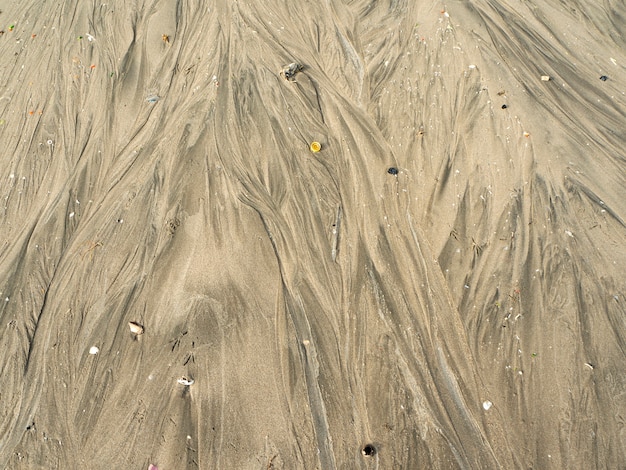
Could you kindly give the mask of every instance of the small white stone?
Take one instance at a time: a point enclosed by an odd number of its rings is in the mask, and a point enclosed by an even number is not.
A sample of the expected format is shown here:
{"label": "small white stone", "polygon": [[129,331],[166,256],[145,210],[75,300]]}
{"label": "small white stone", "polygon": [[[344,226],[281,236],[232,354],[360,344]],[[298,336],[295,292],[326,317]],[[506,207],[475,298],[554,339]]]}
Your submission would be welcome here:
{"label": "small white stone", "polygon": [[492,402],[491,402],[487,400],[483,402],[483,407],[485,410],[489,410],[492,406]]}
{"label": "small white stone", "polygon": [[96,346],[92,346],[89,351],[89,354],[94,355],[98,354],[99,352],[99,348]]}

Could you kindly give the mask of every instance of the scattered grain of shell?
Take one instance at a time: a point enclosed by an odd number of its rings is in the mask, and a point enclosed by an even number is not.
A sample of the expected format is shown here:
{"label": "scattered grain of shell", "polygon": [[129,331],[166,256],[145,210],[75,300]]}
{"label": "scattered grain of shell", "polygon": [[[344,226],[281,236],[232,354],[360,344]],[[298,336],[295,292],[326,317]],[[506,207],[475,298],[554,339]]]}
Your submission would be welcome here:
{"label": "scattered grain of shell", "polygon": [[135,322],[130,321],[128,323],[131,333],[136,334],[134,335],[139,335],[143,334],[144,330],[143,326]]}
{"label": "scattered grain of shell", "polygon": [[176,381],[180,384],[185,386],[189,386],[193,384],[195,382],[194,379],[185,377],[181,377]]}

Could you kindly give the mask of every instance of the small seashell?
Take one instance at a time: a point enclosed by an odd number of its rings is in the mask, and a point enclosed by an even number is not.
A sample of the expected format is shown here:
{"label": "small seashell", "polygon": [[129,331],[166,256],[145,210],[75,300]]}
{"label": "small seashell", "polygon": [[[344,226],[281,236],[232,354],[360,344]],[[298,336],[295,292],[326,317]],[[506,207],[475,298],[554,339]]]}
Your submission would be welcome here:
{"label": "small seashell", "polygon": [[89,350],[89,354],[94,355],[98,354],[99,352],[99,348],[96,346],[92,346]]}
{"label": "small seashell", "polygon": [[487,400],[483,402],[483,407],[485,410],[489,410],[492,406],[492,402],[491,402]]}
{"label": "small seashell", "polygon": [[195,382],[194,379],[185,377],[183,376],[177,380],[178,383],[185,386],[189,386],[193,384]]}
{"label": "small seashell", "polygon": [[280,74],[285,80],[290,81],[295,81],[295,75],[299,72],[303,70],[303,66],[297,63],[292,63],[283,67]]}
{"label": "small seashell", "polygon": [[143,326],[135,322],[129,321],[131,322],[128,322],[129,327],[132,334],[139,335],[143,334],[144,330]]}

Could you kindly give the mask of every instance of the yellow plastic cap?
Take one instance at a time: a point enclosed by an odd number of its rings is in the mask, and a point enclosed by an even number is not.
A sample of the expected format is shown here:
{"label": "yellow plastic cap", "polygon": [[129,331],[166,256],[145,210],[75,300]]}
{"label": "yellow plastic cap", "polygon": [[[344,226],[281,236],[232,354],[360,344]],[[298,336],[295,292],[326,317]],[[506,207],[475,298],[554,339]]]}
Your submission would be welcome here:
{"label": "yellow plastic cap", "polygon": [[310,144],[310,150],[315,153],[320,151],[321,149],[321,145],[319,142],[315,142],[315,141]]}

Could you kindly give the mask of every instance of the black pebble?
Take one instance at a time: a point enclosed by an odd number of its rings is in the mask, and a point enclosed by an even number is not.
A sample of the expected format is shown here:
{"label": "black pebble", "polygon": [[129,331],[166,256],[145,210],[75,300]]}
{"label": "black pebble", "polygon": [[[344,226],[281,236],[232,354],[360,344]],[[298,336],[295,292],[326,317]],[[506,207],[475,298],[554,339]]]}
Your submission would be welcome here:
{"label": "black pebble", "polygon": [[603,75],[599,77],[601,79],[599,80],[606,81],[608,80],[608,76],[604,75]]}
{"label": "black pebble", "polygon": [[500,107],[503,109],[507,109],[509,107],[505,104],[504,104]]}
{"label": "black pebble", "polygon": [[389,174],[393,175],[397,175],[398,173],[398,169],[394,167],[390,167],[387,171]]}

